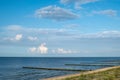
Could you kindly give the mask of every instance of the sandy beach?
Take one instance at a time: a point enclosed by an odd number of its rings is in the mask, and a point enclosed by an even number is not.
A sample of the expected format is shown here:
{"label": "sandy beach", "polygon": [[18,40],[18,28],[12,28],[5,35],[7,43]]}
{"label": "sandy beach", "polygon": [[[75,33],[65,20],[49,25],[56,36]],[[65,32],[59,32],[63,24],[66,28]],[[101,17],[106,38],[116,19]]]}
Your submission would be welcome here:
{"label": "sandy beach", "polygon": [[106,71],[120,68],[120,66],[115,66],[113,67],[109,67],[95,70],[91,71],[84,72],[75,74],[68,75],[55,77],[43,79],[44,80],[63,80],[67,78],[75,77],[79,77],[81,75],[87,75],[91,74],[98,73]]}

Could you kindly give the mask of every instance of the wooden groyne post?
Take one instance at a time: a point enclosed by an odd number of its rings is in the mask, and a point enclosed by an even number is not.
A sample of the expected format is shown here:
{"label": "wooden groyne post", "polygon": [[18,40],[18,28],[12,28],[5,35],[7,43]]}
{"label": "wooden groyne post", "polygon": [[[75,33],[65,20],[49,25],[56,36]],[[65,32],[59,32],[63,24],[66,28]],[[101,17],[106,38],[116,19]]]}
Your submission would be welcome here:
{"label": "wooden groyne post", "polygon": [[89,70],[85,70],[75,69],[71,69],[59,68],[48,68],[36,67],[23,67],[21,68],[28,69],[36,69],[47,70],[51,70],[64,71],[91,71]]}

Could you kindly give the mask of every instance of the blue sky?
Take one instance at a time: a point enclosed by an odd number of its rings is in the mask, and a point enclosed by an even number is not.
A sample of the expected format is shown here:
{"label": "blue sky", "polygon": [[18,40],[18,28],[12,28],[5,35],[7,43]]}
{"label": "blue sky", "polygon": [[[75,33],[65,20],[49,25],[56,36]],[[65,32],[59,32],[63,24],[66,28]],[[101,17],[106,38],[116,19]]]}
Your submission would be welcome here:
{"label": "blue sky", "polygon": [[0,11],[1,9],[0,16],[0,56],[21,57],[95,57],[93,56],[102,57],[107,57],[120,56],[120,4],[120,0],[0,0]]}

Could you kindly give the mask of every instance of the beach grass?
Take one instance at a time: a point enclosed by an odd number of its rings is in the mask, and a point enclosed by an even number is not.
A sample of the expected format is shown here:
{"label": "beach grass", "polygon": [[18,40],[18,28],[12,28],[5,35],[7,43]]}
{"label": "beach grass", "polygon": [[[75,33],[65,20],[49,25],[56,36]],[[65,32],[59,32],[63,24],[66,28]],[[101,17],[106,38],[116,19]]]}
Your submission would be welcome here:
{"label": "beach grass", "polygon": [[80,76],[73,77],[69,77],[61,80],[120,80],[120,66],[119,68],[113,69],[108,70],[100,72],[88,74],[82,74],[82,72]]}
{"label": "beach grass", "polygon": [[110,67],[96,70],[86,72],[82,72],[77,74],[69,75],[58,77],[51,78],[45,79],[43,80],[120,80],[120,66],[113,66],[115,67]]}

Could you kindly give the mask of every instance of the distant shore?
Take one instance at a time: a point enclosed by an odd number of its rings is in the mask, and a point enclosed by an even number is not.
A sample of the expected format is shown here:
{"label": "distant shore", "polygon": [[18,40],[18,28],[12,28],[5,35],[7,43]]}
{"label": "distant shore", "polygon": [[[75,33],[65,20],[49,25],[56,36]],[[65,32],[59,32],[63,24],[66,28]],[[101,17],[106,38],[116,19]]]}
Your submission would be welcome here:
{"label": "distant shore", "polygon": [[96,80],[101,79],[102,80],[106,79],[109,80],[110,77],[110,80],[120,80],[120,76],[119,78],[120,72],[120,66],[115,66],[113,67],[109,67],[95,70],[91,71],[83,72],[75,74],[68,75],[56,77],[43,79],[44,80],[85,80],[83,79],[87,80],[91,80],[95,79]]}

